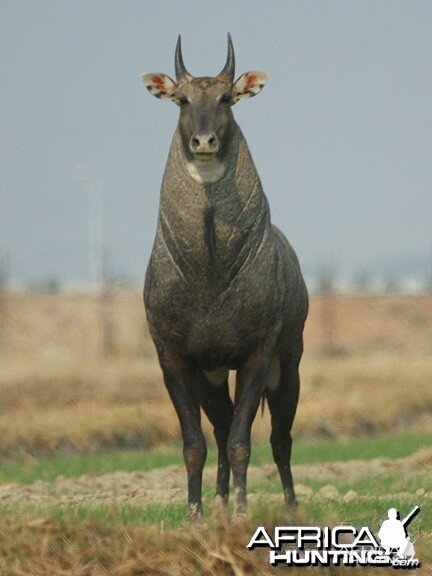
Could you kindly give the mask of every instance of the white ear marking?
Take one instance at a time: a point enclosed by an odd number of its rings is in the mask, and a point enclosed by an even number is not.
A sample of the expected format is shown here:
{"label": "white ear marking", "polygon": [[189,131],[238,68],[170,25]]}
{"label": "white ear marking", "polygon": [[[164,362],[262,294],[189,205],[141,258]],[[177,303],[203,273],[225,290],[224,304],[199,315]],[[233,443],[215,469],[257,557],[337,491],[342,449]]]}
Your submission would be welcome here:
{"label": "white ear marking", "polygon": [[147,74],[142,74],[141,78],[150,94],[154,95],[155,97],[164,99],[175,100],[174,96],[174,92],[176,87],[176,83],[168,76],[164,74],[160,73],[149,73]]}
{"label": "white ear marking", "polygon": [[243,98],[249,98],[255,96],[261,91],[268,79],[269,75],[265,72],[251,71],[240,76],[234,84],[234,98],[235,102]]}

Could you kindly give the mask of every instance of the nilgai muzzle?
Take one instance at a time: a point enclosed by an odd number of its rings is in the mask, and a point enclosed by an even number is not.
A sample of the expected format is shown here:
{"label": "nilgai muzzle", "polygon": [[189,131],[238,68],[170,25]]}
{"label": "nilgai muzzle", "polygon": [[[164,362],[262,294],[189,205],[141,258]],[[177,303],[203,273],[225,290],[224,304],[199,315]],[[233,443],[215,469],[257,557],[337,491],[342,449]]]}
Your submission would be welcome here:
{"label": "nilgai muzzle", "polygon": [[[180,107],[180,117],[172,142],[162,184],[156,236],[146,276],[144,297],[150,331],[156,347],[165,383],[179,418],[184,444],[184,457],[188,479],[188,518],[193,519],[202,515],[202,474],[206,456],[206,442],[201,428],[200,409],[204,410],[213,426],[219,454],[218,459],[216,497],[224,503],[228,500],[230,468],[234,476],[234,516],[243,515],[246,510],[246,477],[251,448],[251,427],[262,397],[266,398],[271,414],[271,442],[274,458],[279,470],[287,506],[296,502],[290,466],[291,432],[299,395],[299,364],[303,351],[302,334],[308,308],[307,293],[296,255],[281,231],[271,224],[269,207],[246,142],[233,116],[232,107],[238,100],[259,94],[269,77],[264,72],[247,72],[234,81],[234,51],[229,35],[227,63],[217,77],[194,77],[184,68],[179,35],[175,57],[176,82],[163,73],[144,74],[142,78],[149,92],[159,98],[171,100]],[[234,400],[229,397],[228,370],[236,370],[236,384]]]}

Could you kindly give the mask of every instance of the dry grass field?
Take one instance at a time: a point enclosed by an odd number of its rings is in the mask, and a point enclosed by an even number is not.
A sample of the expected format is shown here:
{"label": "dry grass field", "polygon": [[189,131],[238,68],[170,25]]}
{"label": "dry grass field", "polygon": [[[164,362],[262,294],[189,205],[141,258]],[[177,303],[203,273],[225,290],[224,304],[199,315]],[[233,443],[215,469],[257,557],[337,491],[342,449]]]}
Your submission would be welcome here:
{"label": "dry grass field", "polygon": [[[153,347],[149,341],[142,300],[142,293],[139,289],[116,288],[103,297],[83,292],[40,293],[34,292],[2,292],[1,322],[2,353],[20,358],[29,355],[48,360],[66,356],[75,358],[93,357],[101,350],[102,334],[111,324],[116,354],[121,355],[147,357],[153,357]],[[310,310],[305,332],[306,352],[310,354],[320,353],[328,344],[329,332],[335,350],[341,354],[361,356],[378,353],[413,354],[419,356],[432,355],[431,323],[432,319],[432,294],[415,296],[391,294],[376,295],[360,294],[336,294],[330,297],[315,296],[311,300]]]}
{"label": "dry grass field", "polygon": [[[139,291],[125,290],[113,293],[108,301],[100,301],[92,295],[75,293],[45,294],[12,293],[7,300],[4,353],[0,358],[0,454],[14,456],[18,453],[36,456],[59,453],[65,454],[111,448],[151,448],[161,445],[179,445],[179,428],[170,401],[162,383],[160,371],[146,325]],[[378,297],[366,296],[334,296],[330,299],[317,298],[312,300],[305,336],[306,351],[302,365],[302,393],[294,433],[296,438],[321,437],[340,437],[430,428],[432,399],[432,296],[415,297],[390,295]],[[268,412],[256,419],[254,435],[258,442],[267,440],[269,429]],[[100,344],[107,330],[114,349],[108,356],[101,353]],[[329,346],[329,331],[333,354],[322,354]]]}
{"label": "dry grass field", "polygon": [[[392,504],[409,509],[416,502],[423,508],[416,527],[417,555],[423,559],[421,572],[427,575],[432,554],[432,296],[371,295],[337,295],[313,298],[305,335],[305,354],[302,366],[302,390],[294,432],[295,479],[300,498],[300,510],[287,518],[281,515],[280,489],[268,446],[269,412],[257,416],[253,432],[254,448],[250,478],[251,517],[239,526],[211,514],[215,455],[211,446],[205,476],[204,499],[207,511],[206,525],[194,529],[183,526],[185,482],[178,423],[164,386],[146,325],[140,291],[123,289],[102,298],[82,293],[8,293],[3,300],[0,342],[0,575],[128,576],[259,575],[275,574],[268,565],[264,552],[249,553],[244,546],[259,523],[366,522],[377,524]],[[211,427],[204,420],[205,435],[213,446]],[[316,571],[320,574],[336,574],[331,568]]]}
{"label": "dry grass field", "polygon": [[[175,413],[161,380],[160,370],[155,360],[119,357],[104,360],[88,359],[78,363],[70,359],[27,359],[16,366],[5,361],[1,364],[0,451],[3,457],[21,455],[39,456],[101,450],[111,448],[154,448],[160,446],[179,446],[180,432]],[[432,358],[390,356],[376,354],[369,357],[305,357],[302,369],[303,383],[300,402],[294,430],[295,439],[304,439],[316,437],[335,438],[412,430],[432,430],[431,414],[432,400]],[[266,409],[262,418],[258,413],[254,426],[255,442],[267,441],[269,433],[269,415]],[[210,443],[212,439],[210,426],[205,419],[204,424]]]}

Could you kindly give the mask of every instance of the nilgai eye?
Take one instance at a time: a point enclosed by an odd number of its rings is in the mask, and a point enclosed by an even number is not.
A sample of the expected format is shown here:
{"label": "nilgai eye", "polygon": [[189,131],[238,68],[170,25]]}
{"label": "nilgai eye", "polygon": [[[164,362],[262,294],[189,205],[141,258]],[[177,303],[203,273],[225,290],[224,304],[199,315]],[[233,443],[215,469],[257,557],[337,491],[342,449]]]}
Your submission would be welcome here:
{"label": "nilgai eye", "polygon": [[179,102],[181,106],[184,106],[188,104],[189,102],[188,98],[186,96],[182,96],[181,98],[180,96]]}
{"label": "nilgai eye", "polygon": [[222,95],[220,99],[220,102],[226,104],[230,102],[231,100],[231,95],[228,93],[226,93]]}

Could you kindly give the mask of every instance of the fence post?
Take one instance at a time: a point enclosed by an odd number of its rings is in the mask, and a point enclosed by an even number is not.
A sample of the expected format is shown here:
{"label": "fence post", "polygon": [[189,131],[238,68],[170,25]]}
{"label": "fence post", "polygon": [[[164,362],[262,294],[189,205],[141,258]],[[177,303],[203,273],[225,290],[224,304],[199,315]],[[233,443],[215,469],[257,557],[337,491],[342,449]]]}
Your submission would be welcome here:
{"label": "fence post", "polygon": [[8,346],[7,337],[7,287],[9,276],[9,259],[4,253],[0,253],[0,355],[6,354]]}
{"label": "fence post", "polygon": [[333,355],[335,348],[334,336],[335,328],[334,298],[335,276],[335,269],[333,263],[329,263],[321,269],[319,281],[319,289],[322,299],[322,352],[326,355]]}
{"label": "fence post", "polygon": [[106,249],[103,254],[102,276],[102,280],[100,288],[100,323],[101,345],[101,352],[103,356],[109,356],[115,352],[116,344],[114,313],[113,304],[114,306],[114,279],[109,257]]}

